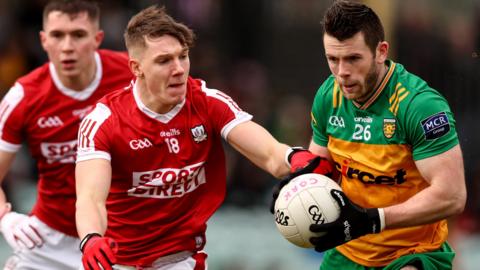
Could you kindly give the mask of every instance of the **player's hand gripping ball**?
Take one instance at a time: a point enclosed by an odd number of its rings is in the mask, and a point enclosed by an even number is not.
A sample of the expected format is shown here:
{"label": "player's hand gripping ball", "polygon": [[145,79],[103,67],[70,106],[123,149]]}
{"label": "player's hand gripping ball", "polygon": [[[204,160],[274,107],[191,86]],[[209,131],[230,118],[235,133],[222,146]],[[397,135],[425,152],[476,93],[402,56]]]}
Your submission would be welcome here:
{"label": "player's hand gripping ball", "polygon": [[326,176],[319,174],[310,173],[298,176],[293,179],[286,185],[281,190],[274,206],[274,214],[276,225],[281,234],[289,241],[297,246],[305,248],[310,248],[314,247],[310,240],[313,237],[318,237],[325,233],[315,233],[310,230],[310,224],[321,224],[333,222],[340,216],[340,208],[336,200],[331,197],[330,190],[334,189],[341,190],[341,187],[334,181]]}

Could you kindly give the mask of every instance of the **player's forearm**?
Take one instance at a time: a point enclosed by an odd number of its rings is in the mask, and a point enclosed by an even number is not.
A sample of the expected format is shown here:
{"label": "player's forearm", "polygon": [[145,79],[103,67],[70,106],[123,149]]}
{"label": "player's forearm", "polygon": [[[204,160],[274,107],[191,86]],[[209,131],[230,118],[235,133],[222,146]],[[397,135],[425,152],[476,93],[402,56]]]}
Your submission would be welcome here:
{"label": "player's forearm", "polygon": [[403,203],[384,208],[385,214],[386,229],[414,226],[431,223],[444,219],[462,212],[465,204],[465,200],[461,191],[457,192],[451,192],[434,186],[430,186]]}
{"label": "player's forearm", "polygon": [[98,233],[102,235],[105,233],[107,226],[107,218],[106,209],[104,205],[96,203],[91,200],[78,198],[76,206],[76,219],[77,231],[81,239],[90,233]]}
{"label": "player's forearm", "polygon": [[259,125],[251,121],[249,121],[238,125],[230,131],[227,139],[230,144],[233,147],[257,166],[278,178],[288,174],[289,169],[285,161],[285,154],[289,146],[280,143],[265,129]]}

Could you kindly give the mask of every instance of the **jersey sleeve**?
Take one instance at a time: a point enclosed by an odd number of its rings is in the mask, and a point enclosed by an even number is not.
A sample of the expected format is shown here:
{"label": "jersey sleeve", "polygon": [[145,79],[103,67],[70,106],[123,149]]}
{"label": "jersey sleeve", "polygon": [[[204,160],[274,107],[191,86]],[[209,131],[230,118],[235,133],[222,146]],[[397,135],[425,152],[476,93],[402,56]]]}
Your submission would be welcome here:
{"label": "jersey sleeve", "polygon": [[[329,78],[321,85],[316,94],[313,103],[311,111],[311,125],[313,132],[313,140],[316,144],[327,147],[328,141],[327,127],[328,117],[330,114],[329,110],[332,108],[332,102],[333,102],[330,89],[334,86],[334,80],[331,78]],[[341,97],[340,92],[337,96]]]}
{"label": "jersey sleeve", "polygon": [[206,92],[207,98],[207,103],[209,114],[213,123],[214,128],[220,131],[222,137],[226,139],[230,131],[236,126],[241,123],[249,121],[252,119],[252,115],[249,114],[241,109],[233,99],[229,96],[221,91],[215,89],[211,89],[206,87],[205,82],[202,81],[202,91]]}
{"label": "jersey sleeve", "polygon": [[0,150],[8,152],[16,152],[20,149],[23,138],[22,135],[23,124],[25,120],[25,107],[24,96],[25,96],[23,87],[20,83],[16,83],[7,93],[0,104]]}
{"label": "jersey sleeve", "polygon": [[78,146],[76,162],[100,158],[101,159],[111,160],[108,139],[108,120],[111,115],[110,109],[102,103],[97,103],[95,109],[82,120],[78,134]]}
{"label": "jersey sleeve", "polygon": [[459,143],[455,126],[455,120],[447,102],[439,93],[433,90],[427,90],[419,93],[414,97],[408,107],[405,115],[407,124],[406,129],[407,139],[412,146],[414,160],[419,160],[440,154],[450,149]]}

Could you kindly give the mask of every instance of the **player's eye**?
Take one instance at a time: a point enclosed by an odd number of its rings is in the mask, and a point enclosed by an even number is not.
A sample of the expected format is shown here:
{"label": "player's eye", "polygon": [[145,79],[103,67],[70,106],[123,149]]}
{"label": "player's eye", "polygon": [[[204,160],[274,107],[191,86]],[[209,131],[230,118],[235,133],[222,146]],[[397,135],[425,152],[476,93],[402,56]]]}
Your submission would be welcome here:
{"label": "player's eye", "polygon": [[329,56],[328,58],[327,56],[327,61],[333,64],[339,63],[338,62],[338,58]]}
{"label": "player's eye", "polygon": [[59,32],[53,31],[55,32],[50,32],[50,36],[57,39],[64,37],[64,33],[60,32]]}
{"label": "player's eye", "polygon": [[73,32],[72,35],[73,38],[82,38],[88,35],[87,34],[87,33],[83,31],[75,31],[77,32]]}

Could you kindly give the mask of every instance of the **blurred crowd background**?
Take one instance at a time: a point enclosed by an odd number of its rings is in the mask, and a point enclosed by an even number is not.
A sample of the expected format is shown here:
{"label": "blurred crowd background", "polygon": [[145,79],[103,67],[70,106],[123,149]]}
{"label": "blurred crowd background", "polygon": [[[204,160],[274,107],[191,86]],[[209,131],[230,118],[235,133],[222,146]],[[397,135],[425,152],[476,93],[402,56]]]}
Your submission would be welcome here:
{"label": "blurred crowd background", "polygon": [[[124,50],[123,31],[130,17],[141,9],[152,4],[165,5],[171,16],[193,28],[197,36],[196,44],[191,53],[191,75],[206,80],[209,87],[222,90],[234,98],[243,109],[254,115],[254,120],[272,132],[276,138],[291,145],[307,146],[310,139],[309,111],[315,92],[329,73],[323,50],[320,22],[325,9],[332,0],[172,0],[162,1],[140,0],[101,0],[101,26],[105,31],[104,48]],[[424,79],[447,98],[456,117],[457,129],[464,152],[468,197],[467,208],[463,214],[451,220],[450,242],[459,251],[456,269],[477,269],[479,262],[468,256],[480,250],[480,116],[480,0],[365,0],[379,15],[385,26],[387,41],[391,43],[390,57]],[[278,258],[307,262],[305,257],[287,257],[299,251],[285,242],[277,232],[267,208],[274,179],[254,166],[227,146],[228,170],[228,194],[225,204],[212,220],[209,231],[211,253],[209,258],[213,269],[306,269],[306,264],[301,266],[289,264],[279,265]],[[47,0],[0,0],[0,97],[5,94],[17,78],[45,62],[47,58],[40,45],[38,35],[42,25],[42,9]],[[35,168],[27,152],[23,149],[3,184],[7,194],[17,211],[28,212],[35,198]],[[228,249],[236,253],[237,265],[229,258],[224,265],[215,259],[218,253],[228,259]],[[9,251],[0,245],[0,265]],[[253,253],[256,247],[260,260],[263,264],[255,264]],[[239,250],[247,254],[250,264],[239,257]],[[321,260],[321,256],[307,252],[307,256]],[[253,237],[263,229],[263,236]],[[312,264],[316,270],[317,261]],[[264,263],[269,257],[272,261]]]}

